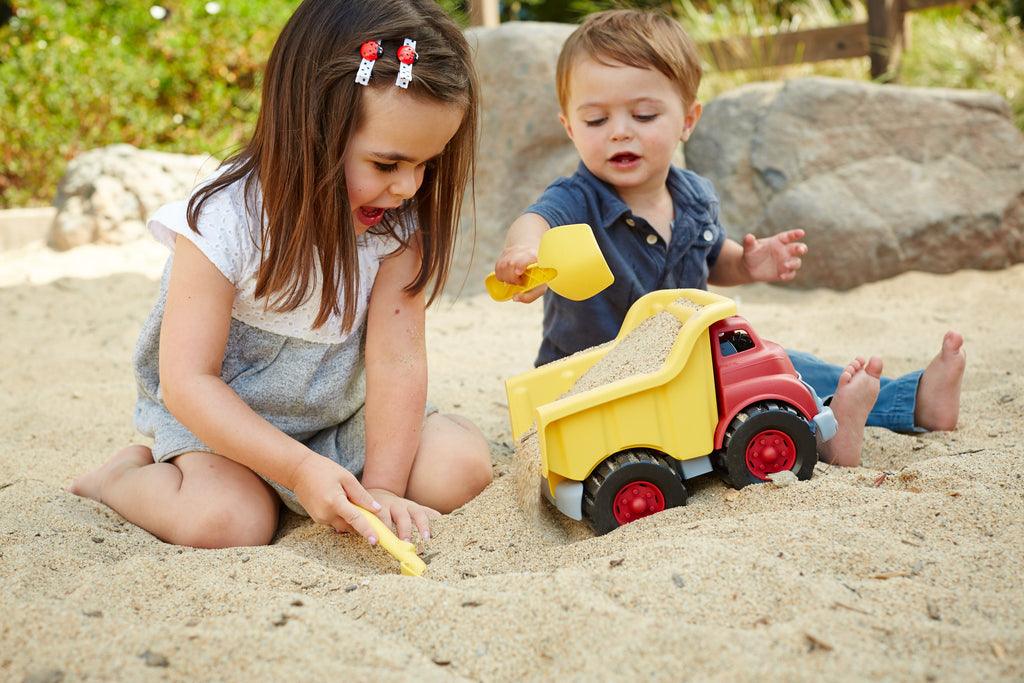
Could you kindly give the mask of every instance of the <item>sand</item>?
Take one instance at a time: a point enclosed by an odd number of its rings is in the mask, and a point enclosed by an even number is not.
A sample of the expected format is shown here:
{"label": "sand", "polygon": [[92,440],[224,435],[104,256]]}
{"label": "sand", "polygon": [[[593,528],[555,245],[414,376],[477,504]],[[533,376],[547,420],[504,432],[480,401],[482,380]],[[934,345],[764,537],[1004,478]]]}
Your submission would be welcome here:
{"label": "sand", "polygon": [[1024,674],[1024,378],[1019,293],[1024,290],[1024,265],[995,273],[910,274],[843,293],[754,287],[729,291],[762,336],[844,363],[855,354],[879,353],[891,374],[924,365],[948,327],[965,333],[969,358],[959,431],[911,436],[868,430],[862,468],[840,469],[820,464],[811,480],[782,487],[767,484],[733,492],[711,476],[693,487],[688,505],[647,518],[599,538],[546,507],[530,518],[515,503],[503,378],[529,368],[538,342],[540,307],[492,303],[479,295],[441,304],[428,316],[432,402],[478,422],[493,444],[495,481],[480,497],[437,523],[425,578],[404,578],[384,553],[289,514],[269,547],[207,551],[167,546],[103,506],[62,491],[72,476],[96,465],[133,438],[130,416],[135,396],[128,363],[135,336],[155,294],[160,261],[145,244],[53,255],[38,247],[0,258],[0,435],[0,605],[0,680],[489,680],[758,680],[1020,680]]}

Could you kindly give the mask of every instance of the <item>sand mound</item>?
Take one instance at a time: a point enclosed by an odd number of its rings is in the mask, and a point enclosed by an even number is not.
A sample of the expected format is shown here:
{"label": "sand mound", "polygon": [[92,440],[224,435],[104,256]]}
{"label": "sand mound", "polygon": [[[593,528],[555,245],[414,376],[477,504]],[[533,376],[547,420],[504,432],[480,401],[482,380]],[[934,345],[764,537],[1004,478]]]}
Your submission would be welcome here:
{"label": "sand mound", "polygon": [[[0,414],[4,437],[0,462],[0,600],[5,607],[0,634],[0,680],[245,680],[278,678],[380,680],[706,680],[1020,680],[1024,675],[1024,479],[1024,376],[1017,366],[1024,322],[1005,311],[1006,293],[1024,291],[1024,265],[1006,271],[938,276],[912,274],[845,293],[752,288],[729,292],[742,297],[741,311],[765,337],[842,362],[856,354],[879,353],[893,374],[925,365],[948,327],[965,332],[969,359],[959,432],[910,436],[869,429],[862,468],[846,470],[819,465],[813,479],[784,487],[760,486],[732,492],[712,477],[695,485],[688,503],[595,539],[587,528],[543,507],[531,518],[517,505],[502,379],[530,367],[537,345],[540,308],[493,304],[479,297],[441,306],[429,316],[432,400],[444,409],[466,415],[479,423],[494,445],[496,482],[475,501],[437,523],[425,578],[402,577],[384,553],[293,516],[286,515],[274,546],[205,552],[165,545],[101,505],[66,494],[61,485],[133,438],[130,419],[135,394],[128,364],[136,333],[157,290],[153,272],[0,287]],[[0,261],[0,282],[20,281]]]}

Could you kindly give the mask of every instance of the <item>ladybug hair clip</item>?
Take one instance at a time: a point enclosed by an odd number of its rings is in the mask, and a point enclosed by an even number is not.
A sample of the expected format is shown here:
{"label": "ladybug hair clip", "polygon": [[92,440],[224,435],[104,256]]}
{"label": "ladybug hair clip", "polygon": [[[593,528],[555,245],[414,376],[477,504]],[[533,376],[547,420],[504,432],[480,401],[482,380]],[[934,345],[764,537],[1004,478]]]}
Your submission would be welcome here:
{"label": "ladybug hair clip", "polygon": [[359,52],[362,59],[355,78],[355,82],[366,87],[376,61],[383,53],[383,49],[379,40],[368,40],[360,45]]}
{"label": "ladybug hair clip", "polygon": [[400,63],[399,70],[395,85],[406,90],[412,79],[412,67],[418,60],[418,55],[415,50],[416,45],[416,41],[405,37],[403,46],[398,49],[397,56]]}

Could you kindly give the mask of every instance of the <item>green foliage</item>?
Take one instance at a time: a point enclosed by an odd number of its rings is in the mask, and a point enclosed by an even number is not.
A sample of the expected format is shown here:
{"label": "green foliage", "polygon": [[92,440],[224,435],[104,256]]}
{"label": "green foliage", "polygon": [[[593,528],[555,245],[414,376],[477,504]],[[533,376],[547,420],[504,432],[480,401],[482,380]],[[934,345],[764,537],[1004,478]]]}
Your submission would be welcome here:
{"label": "green foliage", "polygon": [[133,0],[82,0],[61,3],[50,0],[19,0],[16,16],[0,33],[0,207],[49,202],[68,159],[87,149],[119,142],[169,151],[222,154],[242,141],[256,119],[260,74],[274,39],[299,1],[221,0],[218,13],[208,13],[206,0],[165,0],[169,14],[162,22],[150,15],[150,3]]}
{"label": "green foliage", "polygon": [[[162,0],[170,14],[162,21],[150,16],[150,3],[137,0],[18,0],[18,16],[0,30],[0,208],[50,202],[68,160],[85,150],[119,142],[168,151],[213,154],[221,158],[245,140],[256,120],[261,72],[276,35],[300,0],[220,0],[218,13],[209,13],[206,0]],[[1018,16],[1022,0],[1004,0],[968,11],[954,6],[910,14],[912,45],[904,57],[900,82],[910,85],[991,89],[1010,101],[1017,124],[1024,129],[1024,36]],[[825,0],[519,0],[502,4],[519,18],[574,21],[592,11],[615,6],[661,7],[676,16],[697,41],[863,21],[866,14],[861,1]],[[781,68],[766,67],[737,72],[707,73],[700,95],[705,100],[745,82],[819,74],[858,79],[867,78],[866,58]],[[465,0],[438,0],[449,13],[465,24]]]}

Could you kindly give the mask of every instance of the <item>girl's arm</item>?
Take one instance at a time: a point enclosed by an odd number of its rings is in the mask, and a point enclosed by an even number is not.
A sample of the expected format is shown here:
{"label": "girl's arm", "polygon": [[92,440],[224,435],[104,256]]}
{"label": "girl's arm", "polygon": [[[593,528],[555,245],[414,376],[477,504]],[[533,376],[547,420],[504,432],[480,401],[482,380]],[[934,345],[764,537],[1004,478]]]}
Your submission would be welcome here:
{"label": "girl's arm", "polygon": [[427,391],[427,366],[424,329],[425,309],[423,293],[409,294],[403,288],[413,280],[419,268],[422,255],[418,242],[414,241],[408,248],[382,262],[372,290],[368,314],[366,348],[366,456],[362,483],[384,507],[380,516],[392,524],[401,538],[409,540],[413,525],[417,528],[422,539],[430,539],[429,518],[438,516],[439,512],[405,498],[412,467],[420,446]]}
{"label": "girl's arm", "polygon": [[228,336],[235,288],[197,247],[186,238],[177,237],[161,330],[159,354],[160,383],[165,405],[177,419],[217,453],[293,490],[313,519],[342,530],[351,527],[374,543],[372,528],[349,500],[370,510],[380,508],[351,473],[280,431],[252,410],[221,378],[221,367]]}
{"label": "girl's arm", "polygon": [[368,312],[365,358],[366,364],[366,458],[362,483],[366,488],[383,490],[404,498],[413,462],[419,446],[427,393],[427,366],[425,340],[425,306],[423,293],[409,294],[403,288],[415,278],[420,266],[421,252],[416,240],[400,253],[382,261],[371,294]]}

